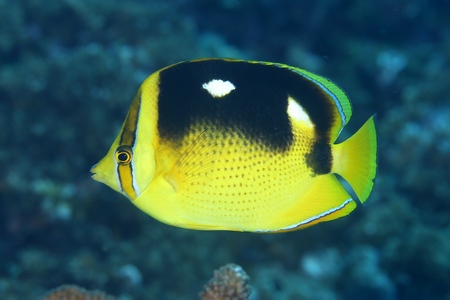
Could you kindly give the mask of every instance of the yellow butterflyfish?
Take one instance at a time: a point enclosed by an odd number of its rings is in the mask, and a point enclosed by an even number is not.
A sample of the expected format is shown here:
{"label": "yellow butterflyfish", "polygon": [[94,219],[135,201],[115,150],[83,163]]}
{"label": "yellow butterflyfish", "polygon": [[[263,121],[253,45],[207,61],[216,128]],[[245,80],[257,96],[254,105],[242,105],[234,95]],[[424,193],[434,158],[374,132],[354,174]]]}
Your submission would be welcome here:
{"label": "yellow butterflyfish", "polygon": [[184,228],[203,230],[224,230],[258,232],[279,232],[295,230],[348,215],[357,205],[335,174],[346,180],[361,203],[365,202],[372,190],[376,174],[377,140],[373,116],[352,137],[336,145],[336,139],[351,117],[352,111],[350,101],[342,89],[328,79],[305,70],[278,63],[224,59],[202,59],[178,63],[155,72],[144,81],[132,103],[122,128],[106,156],[91,169],[94,179],[107,185],[129,198],[134,205],[161,222]]}

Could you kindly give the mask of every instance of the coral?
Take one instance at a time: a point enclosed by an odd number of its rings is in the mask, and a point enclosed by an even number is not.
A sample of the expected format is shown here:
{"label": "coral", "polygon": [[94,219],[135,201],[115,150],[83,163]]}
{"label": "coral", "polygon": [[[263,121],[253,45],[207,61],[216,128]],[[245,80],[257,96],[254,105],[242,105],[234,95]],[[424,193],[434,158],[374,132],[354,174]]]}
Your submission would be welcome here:
{"label": "coral", "polygon": [[238,265],[230,263],[216,270],[212,279],[205,285],[204,290],[200,294],[201,300],[248,300],[251,293],[251,288],[249,284],[249,278],[243,269]]}
{"label": "coral", "polygon": [[[214,277],[210,279],[200,294],[201,300],[248,300],[251,293],[251,288],[249,284],[250,279],[244,270],[238,265],[230,263],[214,271]],[[41,300],[115,300],[116,297],[108,295],[101,291],[89,291],[76,285],[63,285],[48,292]]]}
{"label": "coral", "polygon": [[63,285],[56,288],[47,293],[42,300],[115,300],[116,298],[112,296],[106,294],[100,291],[89,291],[83,288],[79,287],[75,285]]}

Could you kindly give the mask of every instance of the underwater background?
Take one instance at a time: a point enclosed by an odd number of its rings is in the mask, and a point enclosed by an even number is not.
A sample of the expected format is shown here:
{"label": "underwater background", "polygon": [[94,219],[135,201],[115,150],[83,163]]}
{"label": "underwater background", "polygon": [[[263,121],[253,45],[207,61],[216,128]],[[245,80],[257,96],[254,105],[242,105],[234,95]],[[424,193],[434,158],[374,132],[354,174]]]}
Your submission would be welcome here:
{"label": "underwater background", "polygon": [[[448,1],[400,0],[359,1],[355,0],[292,1],[284,0],[239,1],[181,0],[124,1],[82,0],[42,1],[38,0],[0,0],[0,212],[0,299],[38,299],[57,286],[70,283],[89,289],[99,289],[120,299],[195,299],[216,268],[231,262],[241,265],[249,276],[253,290],[251,299],[388,299],[450,299],[450,26]],[[229,232],[206,232],[181,229],[159,223],[133,206],[126,198],[90,178],[89,168],[102,157],[117,134],[139,85],[151,73],[170,64],[200,57],[228,57],[279,62],[303,68],[331,78],[347,92],[353,104],[353,117],[343,134],[348,137],[373,113],[377,114],[379,146],[378,174],[374,190],[366,204],[347,217],[299,231],[273,235]]]}

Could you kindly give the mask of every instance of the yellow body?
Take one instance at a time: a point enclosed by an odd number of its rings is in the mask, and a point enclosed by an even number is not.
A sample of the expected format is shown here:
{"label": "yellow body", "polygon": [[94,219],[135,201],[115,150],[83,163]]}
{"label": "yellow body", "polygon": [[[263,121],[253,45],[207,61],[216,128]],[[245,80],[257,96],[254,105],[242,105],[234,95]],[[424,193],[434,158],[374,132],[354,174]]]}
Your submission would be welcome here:
{"label": "yellow body", "polygon": [[[261,232],[277,232],[293,230],[345,216],[355,209],[356,204],[333,173],[337,173],[349,182],[361,202],[365,202],[372,189],[376,170],[376,134],[373,118],[369,119],[355,135],[341,144],[333,144],[341,130],[351,117],[351,105],[345,93],[329,80],[304,70],[278,64],[229,60],[200,60],[175,65],[158,71],[145,80],[133,102],[122,129],[105,158],[92,168],[93,178],[124,194],[140,209],[164,223],[185,228],[205,230],[227,230]],[[243,75],[233,75],[236,67],[236,74],[261,70],[256,76],[264,76],[267,69],[268,82],[273,82],[270,71],[278,72],[290,82],[303,84],[310,95],[319,94],[328,121],[320,124],[321,108],[308,100],[300,100],[302,93],[294,86],[292,92],[276,91],[274,98],[284,95],[280,101],[264,100],[268,104],[239,105],[251,95],[259,96],[259,88],[268,89],[261,97],[270,97],[271,87],[254,80],[246,87]],[[187,89],[178,80],[166,80],[187,74],[197,74],[199,79],[187,79]],[[174,89],[186,90],[186,94],[180,92],[177,97],[187,97],[182,100],[169,98],[172,81]],[[236,112],[226,104],[227,98],[237,102]],[[188,104],[198,94],[203,100],[197,104]],[[166,105],[164,101],[175,101],[176,105]],[[190,94],[190,85],[199,85]],[[277,134],[290,140],[286,143]],[[213,103],[210,110],[204,104]]]}

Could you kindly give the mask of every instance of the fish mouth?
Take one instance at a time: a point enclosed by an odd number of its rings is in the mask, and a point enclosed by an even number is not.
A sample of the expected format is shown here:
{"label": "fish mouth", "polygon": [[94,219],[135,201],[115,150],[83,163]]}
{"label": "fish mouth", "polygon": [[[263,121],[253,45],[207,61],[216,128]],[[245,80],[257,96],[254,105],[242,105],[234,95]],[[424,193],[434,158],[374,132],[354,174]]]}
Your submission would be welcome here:
{"label": "fish mouth", "polygon": [[95,170],[95,168],[96,168],[98,164],[96,164],[92,166],[90,170],[91,176],[91,178],[96,179],[95,177],[97,174]]}

